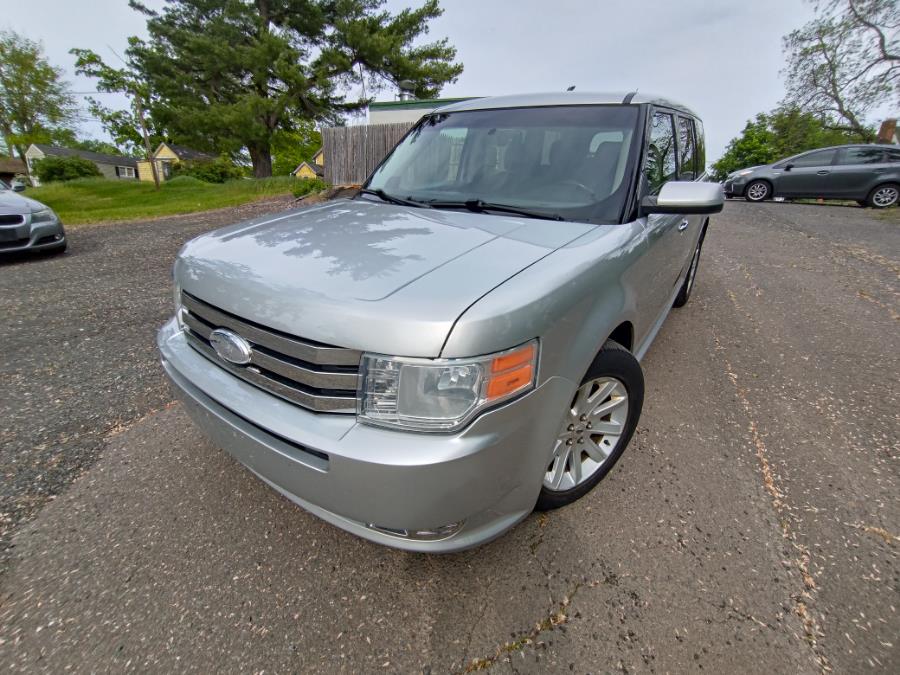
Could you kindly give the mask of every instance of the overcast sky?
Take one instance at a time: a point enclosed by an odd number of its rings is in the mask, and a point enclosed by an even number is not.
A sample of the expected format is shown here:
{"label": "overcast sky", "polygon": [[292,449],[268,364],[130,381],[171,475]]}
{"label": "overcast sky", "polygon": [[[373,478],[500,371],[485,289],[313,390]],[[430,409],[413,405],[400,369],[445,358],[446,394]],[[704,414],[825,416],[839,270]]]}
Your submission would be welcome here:
{"label": "overcast sky", "polygon": [[[710,161],[716,159],[749,118],[776,105],[783,96],[781,37],[812,17],[811,7],[800,0],[759,0],[729,3],[707,0],[441,0],[445,15],[433,23],[428,39],[449,37],[466,69],[457,83],[445,87],[442,96],[489,95],[564,89],[573,83],[580,90],[640,90],[668,96],[695,109],[705,122]],[[50,62],[63,67],[78,93],[93,90],[93,81],[74,76],[70,47],[93,48],[112,64],[116,61],[109,48],[123,54],[128,35],[145,35],[143,17],[129,8],[126,0],[29,0],[21,2],[5,2],[0,24],[43,42]],[[82,131],[88,136],[103,137],[98,123],[85,118]],[[388,0],[387,6],[394,10],[419,3],[400,0]],[[125,107],[126,100],[105,94],[102,100]],[[144,0],[149,7],[161,6],[161,0]],[[383,92],[379,99],[391,100],[393,92]]]}

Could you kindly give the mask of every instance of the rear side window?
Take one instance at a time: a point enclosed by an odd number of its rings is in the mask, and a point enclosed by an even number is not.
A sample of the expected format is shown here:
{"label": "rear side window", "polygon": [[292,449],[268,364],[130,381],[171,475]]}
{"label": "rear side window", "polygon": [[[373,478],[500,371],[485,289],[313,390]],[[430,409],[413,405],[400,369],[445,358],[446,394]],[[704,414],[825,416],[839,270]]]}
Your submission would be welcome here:
{"label": "rear side window", "polygon": [[694,119],[696,133],[697,153],[697,167],[698,175],[703,175],[706,171],[705,141],[704,128],[700,119]]}
{"label": "rear side window", "polygon": [[900,163],[900,150],[894,149],[887,149],[885,152],[885,161],[891,163]]}
{"label": "rear side window", "polygon": [[696,146],[693,123],[690,119],[682,117],[678,117],[679,147],[679,165],[678,176],[679,180],[693,180],[697,176],[695,163],[696,157]]}
{"label": "rear side window", "polygon": [[809,153],[789,160],[786,164],[791,164],[795,167],[805,167],[826,166],[831,164],[836,153],[835,149],[829,149]]}
{"label": "rear side window", "polygon": [[650,194],[656,194],[667,181],[676,179],[676,152],[673,114],[658,112],[653,114],[651,121],[650,136],[645,165],[645,169]]}
{"label": "rear side window", "polygon": [[881,148],[845,148],[840,152],[837,164],[844,165],[875,164],[883,162],[884,150]]}

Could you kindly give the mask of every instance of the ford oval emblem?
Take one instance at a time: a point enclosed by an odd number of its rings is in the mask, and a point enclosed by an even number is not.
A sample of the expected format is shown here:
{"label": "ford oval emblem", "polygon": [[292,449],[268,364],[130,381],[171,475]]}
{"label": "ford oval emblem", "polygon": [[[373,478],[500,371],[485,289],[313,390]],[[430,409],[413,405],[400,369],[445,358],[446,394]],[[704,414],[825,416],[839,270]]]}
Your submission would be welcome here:
{"label": "ford oval emblem", "polygon": [[237,365],[245,365],[250,363],[252,353],[250,344],[242,337],[229,330],[220,328],[212,331],[209,339],[212,346],[218,356],[228,362]]}

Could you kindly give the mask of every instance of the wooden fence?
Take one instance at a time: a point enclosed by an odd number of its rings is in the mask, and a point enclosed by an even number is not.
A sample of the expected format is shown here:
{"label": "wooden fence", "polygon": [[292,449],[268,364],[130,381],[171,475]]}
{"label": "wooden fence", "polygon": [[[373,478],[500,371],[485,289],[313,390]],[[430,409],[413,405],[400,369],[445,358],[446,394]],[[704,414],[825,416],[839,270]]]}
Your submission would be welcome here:
{"label": "wooden fence", "polygon": [[323,143],[325,181],[332,185],[360,185],[410,128],[414,122],[401,122],[388,124],[366,125],[327,128],[322,131]]}

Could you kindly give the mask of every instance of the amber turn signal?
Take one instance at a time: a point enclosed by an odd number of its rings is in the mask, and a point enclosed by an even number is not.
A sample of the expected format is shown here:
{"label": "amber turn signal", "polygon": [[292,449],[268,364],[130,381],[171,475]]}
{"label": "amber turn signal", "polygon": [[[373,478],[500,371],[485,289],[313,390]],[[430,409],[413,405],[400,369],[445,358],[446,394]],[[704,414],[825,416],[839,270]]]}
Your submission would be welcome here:
{"label": "amber turn signal", "polygon": [[491,369],[491,373],[499,373],[516,367],[520,365],[533,362],[535,355],[535,345],[531,343],[521,348],[496,357],[492,360]]}
{"label": "amber turn signal", "polygon": [[533,374],[533,366],[529,363],[525,365],[510,371],[505,372],[498,375],[492,375],[488,383],[486,397],[489,401],[509,395],[521,389],[525,389],[531,385]]}

